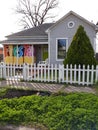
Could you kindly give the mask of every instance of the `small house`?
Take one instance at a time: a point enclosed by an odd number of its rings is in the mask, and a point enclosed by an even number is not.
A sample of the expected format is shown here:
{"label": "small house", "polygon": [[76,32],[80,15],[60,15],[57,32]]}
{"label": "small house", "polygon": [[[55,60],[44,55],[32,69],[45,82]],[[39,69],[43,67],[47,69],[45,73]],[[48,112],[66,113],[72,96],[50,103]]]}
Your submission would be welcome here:
{"label": "small house", "polygon": [[81,25],[82,25],[90,39],[92,46],[96,54],[96,33],[98,30],[98,28],[94,23],[90,22],[76,13],[72,11],[70,11],[63,17],[56,22],[54,23],[45,23],[36,27],[31,27],[33,28],[28,29],[6,36],[7,40],[1,41],[0,43],[2,43],[4,47],[4,62],[10,64],[8,63],[17,64],[29,63],[27,64],[43,62],[47,61],[47,63],[52,64],[62,64],[64,59],[65,57],[66,59],[68,49],[75,34],[80,24]]}

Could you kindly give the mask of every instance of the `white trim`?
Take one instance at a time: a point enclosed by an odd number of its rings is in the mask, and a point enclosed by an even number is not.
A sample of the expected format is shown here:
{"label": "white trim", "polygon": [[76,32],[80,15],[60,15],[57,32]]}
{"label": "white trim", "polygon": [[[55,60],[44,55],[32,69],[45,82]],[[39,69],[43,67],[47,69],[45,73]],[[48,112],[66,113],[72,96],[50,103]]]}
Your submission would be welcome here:
{"label": "white trim", "polygon": [[50,65],[50,33],[48,33],[48,61]]}
{"label": "white trim", "polygon": [[31,39],[37,39],[35,38],[40,39],[45,39],[49,37],[46,36],[5,36],[9,39],[28,39],[26,38]]}
{"label": "white trim", "polygon": [[56,61],[63,61],[65,59],[58,59],[57,55],[57,51],[58,47],[57,49],[57,42],[58,44],[57,40],[60,39],[66,39],[66,53],[68,49],[68,38],[56,38]]}
{"label": "white trim", "polygon": [[[68,25],[68,29],[69,27],[70,29],[74,27],[75,25],[74,21],[69,21],[67,25]],[[71,24],[73,25],[70,25]]]}
{"label": "white trim", "polygon": [[16,42],[12,41],[11,43],[7,42],[8,43],[4,43],[1,45],[7,45],[12,44],[10,45],[22,44],[20,45],[27,44],[33,45],[44,44],[48,44],[48,42],[30,42],[26,41],[22,42]]}

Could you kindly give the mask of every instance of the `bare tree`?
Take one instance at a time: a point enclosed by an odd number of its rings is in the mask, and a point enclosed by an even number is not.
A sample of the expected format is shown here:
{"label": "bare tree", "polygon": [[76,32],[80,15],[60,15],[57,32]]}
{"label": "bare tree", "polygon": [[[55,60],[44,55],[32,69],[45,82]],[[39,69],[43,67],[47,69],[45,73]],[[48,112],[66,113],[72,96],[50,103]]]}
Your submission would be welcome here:
{"label": "bare tree", "polygon": [[58,1],[56,0],[18,0],[18,4],[15,11],[16,13],[22,15],[21,21],[23,26],[25,27],[23,28],[29,28],[33,26],[37,26],[44,23],[47,19],[51,19],[55,17],[56,16],[52,16],[54,15],[50,13],[52,9],[56,8],[58,5]]}

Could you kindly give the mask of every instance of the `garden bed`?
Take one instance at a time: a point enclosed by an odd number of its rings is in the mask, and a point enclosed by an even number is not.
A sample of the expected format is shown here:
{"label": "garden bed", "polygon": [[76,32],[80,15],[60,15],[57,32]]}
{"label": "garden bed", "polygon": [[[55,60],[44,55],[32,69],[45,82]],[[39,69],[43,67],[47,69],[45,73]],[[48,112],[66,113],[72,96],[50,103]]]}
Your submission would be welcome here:
{"label": "garden bed", "polygon": [[34,95],[47,96],[45,95],[50,96],[51,94],[51,93],[47,91],[43,91],[31,90],[18,89],[14,88],[0,88],[0,99],[8,98],[8,99],[17,97],[18,98],[22,96],[27,96]]}

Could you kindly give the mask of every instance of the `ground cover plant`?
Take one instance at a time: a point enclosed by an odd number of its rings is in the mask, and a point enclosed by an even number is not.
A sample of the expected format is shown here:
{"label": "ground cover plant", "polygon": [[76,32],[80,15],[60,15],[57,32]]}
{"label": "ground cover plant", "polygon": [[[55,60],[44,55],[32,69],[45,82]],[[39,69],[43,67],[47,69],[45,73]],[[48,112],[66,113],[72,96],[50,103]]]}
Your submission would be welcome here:
{"label": "ground cover plant", "polygon": [[47,129],[52,130],[98,130],[98,98],[96,95],[83,93],[72,93],[70,94],[65,94],[46,96],[39,96],[35,95],[31,96],[24,96],[19,98],[7,99],[0,100],[0,124],[12,124],[17,125],[24,124],[22,125],[40,124],[47,127]]}

